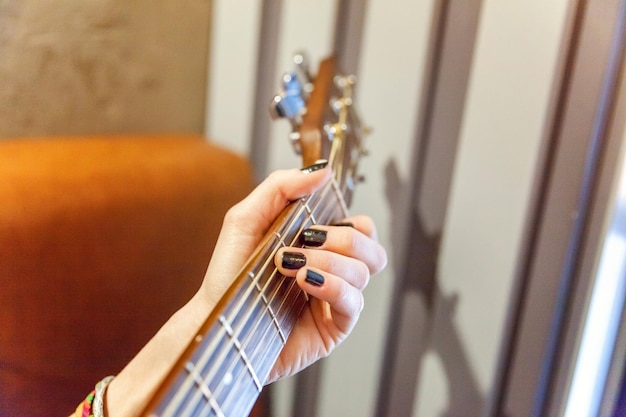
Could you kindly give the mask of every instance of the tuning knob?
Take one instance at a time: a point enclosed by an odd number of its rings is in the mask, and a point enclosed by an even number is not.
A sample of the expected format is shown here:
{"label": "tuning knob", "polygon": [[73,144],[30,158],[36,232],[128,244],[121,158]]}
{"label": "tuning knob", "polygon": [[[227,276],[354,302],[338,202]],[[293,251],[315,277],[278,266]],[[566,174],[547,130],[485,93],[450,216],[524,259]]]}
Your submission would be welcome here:
{"label": "tuning knob", "polygon": [[326,124],[322,127],[325,133],[328,140],[331,141],[337,136],[344,136],[349,129],[349,127],[347,124],[337,123],[332,124]]}
{"label": "tuning knob", "polygon": [[333,80],[336,86],[340,88],[353,87],[356,83],[358,78],[354,75],[336,75]]}
{"label": "tuning knob", "polygon": [[306,110],[304,98],[304,92],[301,84],[295,73],[291,73],[283,76],[283,84],[282,92],[273,98],[270,108],[270,112],[273,118],[287,118],[295,129],[301,124],[301,119]]}
{"label": "tuning knob", "polygon": [[298,52],[294,55],[293,60],[295,64],[298,77],[302,82],[302,86],[305,94],[305,98],[311,93],[313,84],[313,78],[310,71],[309,66],[308,58],[304,52]]}

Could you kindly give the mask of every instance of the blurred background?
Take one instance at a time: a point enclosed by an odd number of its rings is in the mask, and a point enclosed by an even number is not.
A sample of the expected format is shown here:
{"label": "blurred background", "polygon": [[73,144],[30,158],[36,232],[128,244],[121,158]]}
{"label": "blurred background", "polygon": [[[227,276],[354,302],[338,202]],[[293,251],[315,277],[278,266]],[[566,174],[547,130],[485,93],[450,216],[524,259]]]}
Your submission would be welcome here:
{"label": "blurred background", "polygon": [[[0,0],[0,139],[62,135],[194,133],[249,159],[258,180],[276,168],[292,168],[301,164],[288,142],[289,122],[269,120],[268,104],[280,87],[281,74],[292,69],[294,52],[306,51],[313,75],[320,60],[335,53],[344,71],[358,76],[354,104],[373,133],[364,139],[369,153],[359,167],[367,180],[357,188],[351,212],[370,214],[379,226],[380,239],[390,254],[390,266],[366,288],[366,307],[352,337],[312,371],[271,386],[273,416],[618,416],[624,381],[624,293],[624,224],[621,181],[624,141],[624,29],[626,0],[434,0],[430,1],[334,0],[306,1],[110,0]],[[591,329],[595,345],[584,344]]]}

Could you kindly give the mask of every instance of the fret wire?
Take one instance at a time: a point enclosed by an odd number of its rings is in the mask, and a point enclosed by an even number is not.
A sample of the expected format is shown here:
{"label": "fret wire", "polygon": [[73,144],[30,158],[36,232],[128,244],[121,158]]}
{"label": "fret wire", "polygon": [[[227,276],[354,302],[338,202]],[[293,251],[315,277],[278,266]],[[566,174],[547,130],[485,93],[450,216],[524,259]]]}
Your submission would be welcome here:
{"label": "fret wire", "polygon": [[[295,287],[298,292],[301,289],[296,284],[295,280],[291,280],[287,296],[282,298],[281,303],[277,310],[279,312],[283,310],[283,306],[286,301],[291,299],[289,296],[291,289]],[[270,303],[274,300],[280,288],[279,284],[270,298],[271,302],[269,303],[264,303],[267,308],[271,309]],[[255,333],[261,323],[263,315],[259,318],[257,318],[254,324],[254,328],[251,334]],[[261,344],[256,344],[249,356],[254,357],[256,353],[261,346]],[[266,335],[270,328],[272,328],[272,325],[270,325],[265,328],[260,338],[262,340],[266,338]],[[300,233],[297,233],[293,236],[291,244],[295,243],[298,238]],[[233,373],[233,367],[236,363],[236,360],[235,363],[231,363],[229,367],[228,373]],[[249,334],[245,339],[241,339],[242,344],[249,342]],[[316,206],[320,206],[323,202],[323,198],[319,200]],[[300,226],[300,231],[305,227],[306,221]],[[323,209],[328,210],[332,206],[326,205]],[[277,322],[278,326],[281,331],[280,335],[282,336],[282,327]],[[275,340],[276,336],[275,335],[271,338],[270,342]],[[261,298],[267,300],[264,294],[261,294]],[[254,306],[258,305],[258,296],[256,301]],[[281,340],[283,345],[286,341],[286,337],[285,339]],[[250,324],[248,319],[248,324]],[[296,301],[292,302],[295,303]]]}
{"label": "fret wire", "polygon": [[[265,272],[268,266],[273,263],[273,256],[276,252],[280,248],[276,247],[270,252],[272,256],[268,256],[260,270],[257,276],[259,276],[264,272]],[[321,198],[325,196],[330,187],[326,186],[321,191],[316,194],[309,196],[309,200],[316,197],[320,197],[321,192]],[[298,233],[295,233],[291,242],[290,245],[294,244],[298,238],[300,233],[303,228],[303,224],[307,221],[303,221],[300,225]],[[244,303],[247,298],[240,302],[235,315],[240,313]],[[299,218],[302,213],[302,207],[298,216],[294,216],[295,219]],[[293,222],[288,228],[292,228],[294,226]],[[247,295],[245,296],[249,296],[249,290]]]}
{"label": "fret wire", "polygon": [[[296,307],[294,303],[287,305],[288,313],[283,315],[283,320],[292,320],[296,318],[300,314],[300,310],[292,312]],[[265,351],[260,351],[258,347],[250,355],[259,355],[268,360],[272,359],[268,357]],[[301,291],[300,287],[297,284],[295,281],[291,281],[289,291],[295,288],[296,291]],[[272,360],[266,365],[261,366],[269,366],[267,372],[271,371],[271,367],[275,362]],[[272,340],[276,340],[276,335],[272,335]],[[269,344],[270,347],[276,344]],[[277,352],[280,353],[280,350]],[[304,292],[301,293],[305,294]],[[304,305],[301,306],[304,307]]]}
{"label": "fret wire", "polygon": [[[186,378],[176,392],[163,414],[166,415],[180,415],[176,411],[184,403],[186,395],[195,381]],[[201,352],[201,356],[196,360],[195,364],[196,368],[201,369],[205,367],[222,339],[221,333],[225,331],[223,326],[217,327],[217,333],[213,339],[209,341],[209,345]],[[204,379],[204,381],[209,381],[213,375],[207,375]],[[226,355],[228,351],[222,350],[220,356]],[[191,404],[196,404],[200,401],[196,399]],[[196,392],[192,394],[195,397],[198,393]],[[187,401],[187,408],[190,403]],[[224,360],[221,356],[220,360]]]}
{"label": "fret wire", "polygon": [[[295,280],[290,280],[288,283],[285,278],[282,282],[283,284],[287,284],[289,287],[284,297],[281,298],[281,304],[278,306],[277,311],[279,314],[282,313],[283,307],[286,301],[290,300],[289,296],[292,288],[295,286],[296,290],[300,288],[296,285]],[[273,292],[271,296],[271,300],[273,301],[281,291],[280,292],[281,288],[284,288],[284,285],[279,285]],[[261,347],[261,344],[257,344],[255,349],[251,350],[250,357],[254,357],[256,350]],[[233,373],[233,366],[236,365],[236,362],[230,362],[228,373]],[[262,340],[265,334],[272,328],[272,325],[267,325],[265,329],[264,333],[261,338]],[[219,387],[215,394],[221,394]],[[236,379],[240,373],[234,378]],[[266,318],[268,316],[262,316]],[[274,332],[274,338],[276,335]]]}
{"label": "fret wire", "polygon": [[347,206],[343,198],[343,195],[337,183],[333,177],[330,181],[332,188],[335,192],[337,199],[342,210],[343,217],[348,217],[349,215],[349,211]]}
{"label": "fret wire", "polygon": [[[273,264],[274,255],[280,247],[274,247],[270,252],[270,256],[267,256],[263,264],[257,273],[255,277],[260,277],[267,272],[269,265]],[[242,312],[242,308],[244,308],[245,301],[249,299],[251,287],[250,289],[249,287],[245,294],[247,298],[242,299],[242,300],[236,308],[231,316],[235,316]],[[291,223],[287,228],[289,229],[296,225],[295,223],[300,217],[303,212],[303,208],[301,207],[298,213],[294,218]],[[293,239],[290,244],[292,245],[298,237],[299,233],[296,233],[293,237]],[[275,269],[268,275],[271,277],[277,269]],[[266,288],[270,280],[265,284],[264,288]],[[284,245],[284,239],[281,237],[282,244]],[[324,192],[328,191],[328,188],[324,188]],[[306,222],[306,220],[301,223],[302,224]],[[300,226],[300,232],[302,229]],[[257,305],[256,301],[254,304]],[[258,302],[258,296],[257,299]]]}
{"label": "fret wire", "polygon": [[[273,293],[270,298],[269,304],[264,294],[260,294],[260,298],[266,300],[264,304],[266,308],[271,309],[271,305],[272,301],[276,298],[276,294],[280,291],[281,287],[279,284]],[[251,334],[259,333],[255,330],[258,329],[261,324],[263,315],[259,318],[255,318],[255,323],[252,323],[248,320],[244,325],[252,325],[253,329]],[[286,343],[286,338],[283,333],[281,327],[279,323],[275,322],[280,330],[279,336],[281,337],[282,344]],[[287,296],[281,299],[281,304],[276,311],[281,312],[284,302],[291,298]],[[287,295],[295,285],[298,291],[300,290],[296,284],[295,280],[291,280],[289,286],[290,284],[290,288]],[[272,326],[270,325],[265,328],[265,330],[260,338],[262,340]],[[300,233],[297,233],[293,236],[291,244],[295,243],[298,238]],[[244,339],[246,340],[242,339],[242,343],[249,343],[250,334]],[[300,232],[305,227],[306,221],[300,226]],[[255,308],[258,304],[258,296],[256,301],[253,305]],[[250,357],[254,356],[255,349],[250,355]],[[255,347],[256,349],[262,345],[256,344]],[[322,202],[321,200],[317,204],[318,207]]]}
{"label": "fret wire", "polygon": [[[270,343],[269,347],[262,352],[265,356],[268,352],[267,350],[271,348],[272,351],[276,350],[276,355],[263,361],[258,364],[258,369],[262,370],[264,378],[266,378],[268,374],[275,359],[280,351],[281,350],[277,347],[285,344],[283,343],[278,344],[280,345],[276,345],[276,333],[272,333],[270,342],[265,341],[263,345],[259,344],[254,346],[258,346],[251,352],[249,349],[245,350],[250,353],[250,358],[252,358],[259,355],[259,349],[263,346],[267,346],[267,343]],[[294,300],[289,293],[294,292],[291,290],[295,287],[296,291],[301,291],[294,281],[291,281],[289,285],[291,287],[288,291],[287,297],[284,297],[281,299],[282,303],[278,311],[284,310],[284,304],[286,300],[292,300],[291,305],[295,305],[297,300],[298,299]],[[239,370],[235,371],[232,369],[227,372],[231,375],[231,379],[233,374],[241,374],[241,372],[245,372],[246,370],[240,367]],[[268,323],[263,335],[260,340],[267,339],[267,333],[272,326]],[[231,410],[228,404],[230,394],[227,394],[227,397],[223,399],[225,407],[229,410]],[[294,313],[290,313],[292,317],[298,317],[300,309],[305,306],[304,305],[301,300],[300,306],[294,316]],[[238,402],[238,406],[243,407],[245,406]],[[272,295],[272,302],[274,301],[275,295]],[[234,379],[238,379],[238,375],[235,375]],[[281,289],[278,287],[276,293]],[[262,321],[263,323],[267,323],[267,321]],[[269,360],[272,362],[265,363]],[[257,323],[257,328],[260,323]],[[225,387],[221,386],[219,389]],[[272,349],[271,346],[275,346]],[[263,317],[267,318],[266,316]]]}
{"label": "fret wire", "polygon": [[[271,300],[268,304],[268,301],[266,297],[265,298],[265,294],[261,293],[260,296],[264,301],[265,306],[270,310],[271,310],[271,306],[270,304],[273,300],[275,297],[276,292],[281,288],[278,287],[274,293],[271,298]],[[274,324],[276,324],[276,320],[275,314],[272,322],[274,322]],[[325,209],[328,209],[333,207],[331,206],[326,205]],[[297,239],[298,235],[294,236],[294,239],[292,243]],[[260,323],[255,324],[255,328],[259,328],[258,327]],[[317,207],[318,206],[324,201],[321,201],[317,203]],[[280,336],[284,337],[281,330]],[[242,343],[244,343],[247,341],[242,340]],[[258,291],[258,282],[256,286],[257,288]],[[282,304],[280,308],[279,306],[279,311],[282,306]],[[255,303],[255,307],[257,304],[259,303]],[[323,213],[321,214],[325,214],[327,213]],[[280,329],[280,325],[278,328]],[[283,302],[285,301],[284,299]],[[293,282],[295,282],[294,280]],[[249,322],[248,324],[250,324]],[[287,298],[288,300],[288,297]],[[268,328],[269,330],[269,327]],[[248,338],[249,340],[249,337]]]}
{"label": "fret wire", "polygon": [[273,233],[278,239],[279,244],[283,247],[285,247],[286,246],[282,238],[281,234],[277,231]]}
{"label": "fret wire", "polygon": [[[260,344],[256,344],[252,351],[248,351],[251,358],[255,357],[255,355],[266,357],[268,352],[264,351],[260,351],[261,347],[272,346],[276,339],[276,334],[269,337],[271,338],[269,342],[262,345]],[[293,288],[296,288],[296,291],[302,291],[293,279],[290,283],[290,287],[288,291],[288,296],[282,298],[281,304],[277,311],[283,310],[283,306],[286,301],[292,300],[291,304],[292,305],[287,308],[292,309],[297,303],[297,299],[293,300],[289,295],[289,294]],[[328,216],[328,220],[333,217],[332,208],[327,205],[324,209],[327,210],[331,209],[331,213],[322,213],[323,216]],[[261,339],[265,339],[269,329],[273,326],[269,325],[264,329]],[[259,321],[257,320],[256,328],[260,325]],[[260,368],[266,366],[262,364],[258,367]],[[227,397],[224,401],[228,401],[228,394]],[[269,372],[271,369],[263,370]],[[270,365],[274,364],[272,358],[272,362]],[[276,296],[272,295],[272,299]],[[319,202],[318,205],[322,203],[323,202]]]}
{"label": "fret wire", "polygon": [[[336,183],[332,179],[329,183],[333,186],[329,187],[325,187],[316,194],[317,197],[320,197],[320,200],[323,200],[326,193],[327,189],[332,188],[336,191]],[[202,355],[202,362],[205,362],[214,352],[216,345],[217,344],[213,343],[209,344],[214,346],[212,349],[210,345],[206,350],[211,352],[209,355]],[[240,302],[235,311],[231,312],[230,316],[235,316],[241,312],[241,310],[243,302]],[[292,224],[288,226],[288,229],[293,227],[293,221],[300,217],[303,208],[299,208],[300,213],[296,213],[296,214],[292,220]],[[308,207],[308,202],[305,202],[304,206],[304,210],[308,211],[310,215],[311,213],[312,215],[309,205]],[[282,245],[286,245],[285,244],[281,236],[277,236],[279,237],[279,241]],[[284,338],[284,334],[282,334],[282,330],[279,324],[277,327],[280,331]],[[267,264],[268,263],[264,264],[262,269],[264,270],[267,268]],[[210,372],[209,376],[205,380],[209,380],[212,372]],[[298,234],[294,235],[294,242],[296,238],[297,239]],[[342,199],[339,199],[339,200],[340,204],[346,205],[340,200]],[[255,304],[258,304],[259,297],[257,297],[257,300]],[[221,333],[223,329],[219,329],[218,333]],[[262,298],[263,299],[264,297],[267,302],[267,297],[266,299],[264,294]],[[277,248],[272,251],[272,252],[276,253],[274,252],[279,248]],[[266,306],[269,307],[269,303],[266,303]],[[275,322],[276,321],[274,316],[273,322]],[[274,258],[270,257],[268,261]],[[258,287],[258,281],[255,286]],[[201,365],[204,366],[207,364],[205,363]],[[259,277],[262,274],[258,274]],[[309,200],[311,199],[310,197]]]}
{"label": "fret wire", "polygon": [[283,342],[283,344],[286,343],[286,338],[275,314],[270,304],[270,301],[268,300],[263,292],[263,290],[258,283],[258,280],[256,280],[254,275],[251,270],[248,275],[252,280],[257,290],[262,297],[265,304],[266,305],[273,322],[275,323],[275,326]]}
{"label": "fret wire", "polygon": [[[217,345],[217,341],[212,341],[207,347],[200,358],[198,359],[197,364],[199,367],[203,368],[207,365],[209,360],[211,359]],[[186,381],[179,389],[174,399],[170,405],[179,404],[183,402],[183,397],[189,389],[189,385],[193,386],[193,381]],[[237,306],[234,306],[234,311],[229,314],[230,320],[240,313],[252,287],[246,289],[244,296]],[[273,261],[273,256],[268,256],[259,273],[257,273],[257,277],[266,271],[268,264]],[[303,207],[300,207],[294,214],[293,218],[290,223],[290,228],[293,227],[293,223],[300,217],[303,212]],[[218,358],[215,358],[214,362],[218,364],[223,363],[227,351],[218,352]],[[225,329],[221,326],[216,336],[216,340],[222,339]],[[215,372],[210,370],[206,379],[209,380],[215,376]],[[274,255],[278,248],[275,248],[269,252]],[[326,191],[331,187],[324,187],[324,191]],[[238,359],[234,359],[236,364]]]}
{"label": "fret wire", "polygon": [[[270,308],[271,308],[269,304],[270,303],[266,303],[266,306]],[[297,240],[297,235],[294,235],[294,242],[296,238]],[[235,363],[239,360],[236,358],[234,359]],[[277,328],[281,329],[281,327],[279,324]],[[255,286],[258,287],[258,282],[257,282]],[[267,332],[267,328],[266,330],[265,334]],[[301,229],[303,227],[302,225]],[[319,202],[318,205],[320,204]],[[304,221],[303,224],[305,223]],[[297,215],[296,217],[298,217]],[[269,327],[271,327],[270,325]],[[298,289],[299,291],[299,288]]]}
{"label": "fret wire", "polygon": [[228,334],[240,355],[249,372],[253,379],[253,381],[257,387],[259,392],[262,390],[262,385],[258,378],[254,369],[253,369],[249,359],[238,337],[232,328],[226,320],[224,316],[220,316],[220,321],[225,328]]}
{"label": "fret wire", "polygon": [[[235,356],[230,361],[225,359],[232,350],[228,346],[233,346],[231,338],[227,339],[225,348],[217,350],[219,343],[210,343],[197,360],[197,365],[200,369],[208,366],[208,372],[205,380],[210,381],[216,377],[216,373],[224,367],[215,365],[220,364],[229,363],[234,364],[241,363],[241,357]],[[223,315],[220,318],[220,325],[218,328],[216,340],[220,340],[223,333],[229,335],[229,324],[225,326],[225,319]],[[192,404],[196,404],[202,400],[196,391],[189,400]],[[184,391],[179,391],[179,395],[177,395],[176,401],[180,403],[183,401]],[[219,387],[225,385],[220,382],[214,394],[219,397],[220,392]],[[231,370],[227,369],[225,375],[229,374]],[[215,353],[219,356],[214,357]]]}
{"label": "fret wire", "polygon": [[[265,261],[262,265],[258,272],[255,274],[252,270],[248,271],[248,276],[254,276],[255,278],[251,280],[253,285],[249,287],[244,289],[245,291],[244,297],[242,297],[238,305],[232,306],[232,310],[229,310],[229,316],[231,319],[241,312],[244,305],[249,296],[253,286],[258,288],[258,279],[266,272],[269,265],[272,264],[275,254],[280,247],[270,247],[268,251],[268,255],[264,257]],[[298,219],[303,212],[303,208],[300,208],[298,212],[295,212],[288,227],[293,227],[294,224]]]}
{"label": "fret wire", "polygon": [[[288,287],[286,295],[281,301],[278,311],[282,311],[287,302],[291,302],[291,306],[288,306],[289,309],[292,306],[297,302],[297,299],[292,300],[290,296],[295,287],[296,293],[301,290],[297,284],[296,284],[295,280],[291,280],[291,281],[287,283]],[[270,344],[265,344],[262,346],[259,342],[252,350],[250,356],[253,357],[262,347],[265,348],[272,345]],[[227,403],[231,397],[231,391],[228,391],[224,399],[223,404]],[[262,336],[262,340],[272,327],[273,326],[266,326]],[[276,334],[272,335],[274,336],[270,336],[270,342],[276,339]],[[263,353],[267,356],[267,349]],[[263,368],[263,373],[267,372]],[[267,379],[265,375],[264,380]]]}
{"label": "fret wire", "polygon": [[311,209],[306,201],[305,203],[304,201],[304,207],[308,214],[313,224],[318,224],[318,222],[316,221]]}
{"label": "fret wire", "polygon": [[205,383],[205,382],[201,375],[197,372],[194,364],[188,361],[185,368],[194,379],[196,383],[200,390],[208,401],[207,405],[209,405],[214,410],[218,417],[225,417],[225,416],[220,406],[217,402],[211,391]]}
{"label": "fret wire", "polygon": [[[189,415],[189,412],[185,413],[179,412],[177,410],[186,403],[185,409],[187,409],[191,406],[197,406],[202,400],[202,396],[199,398],[195,398],[191,403],[188,399],[186,402],[186,397],[190,390],[189,385],[191,381],[191,386],[199,382],[196,380],[192,380],[187,377],[183,381],[177,390],[174,397],[170,402],[163,414],[169,416]],[[208,361],[215,350],[215,348],[200,351],[201,355],[200,359],[196,361],[194,365],[197,370],[201,370],[208,362]],[[228,345],[231,341],[228,339],[224,339],[220,336],[219,338],[216,337],[212,339],[220,341],[215,345],[218,346],[223,342]],[[196,391],[190,394],[194,397],[198,397],[199,393],[200,392]],[[225,329],[221,326],[216,329],[218,334]],[[208,389],[208,385],[205,381],[209,381],[209,376],[203,379]],[[223,353],[233,352],[230,349],[228,350],[222,350]],[[214,392],[214,397],[217,397],[217,393]]]}
{"label": "fret wire", "polygon": [[[292,320],[299,315],[306,303],[306,299],[291,297],[291,293],[301,294],[303,298],[306,294],[297,284],[293,279],[290,283],[287,294],[288,295],[281,303],[281,310],[284,310],[283,321]],[[265,370],[266,364],[262,361],[259,367],[263,366],[265,373],[269,374],[271,367],[275,362],[275,358],[268,357],[266,352],[260,350],[260,346],[256,346],[251,353],[251,356],[257,355],[256,356],[266,360],[272,360],[268,363],[269,367]],[[276,339],[276,334],[270,334],[270,339],[267,346],[273,346]],[[267,334],[269,329],[265,329],[264,336]],[[294,311],[294,309],[298,309],[298,311]]]}

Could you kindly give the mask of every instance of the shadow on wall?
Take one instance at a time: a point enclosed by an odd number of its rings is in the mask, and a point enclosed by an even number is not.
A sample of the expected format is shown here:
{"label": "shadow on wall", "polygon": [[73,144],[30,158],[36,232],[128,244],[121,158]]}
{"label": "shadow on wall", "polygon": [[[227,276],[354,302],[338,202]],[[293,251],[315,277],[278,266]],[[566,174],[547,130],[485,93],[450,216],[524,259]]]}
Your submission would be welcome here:
{"label": "shadow on wall", "polygon": [[[386,347],[387,353],[383,369],[391,369],[389,395],[386,399],[382,396],[380,401],[392,401],[393,407],[402,407],[399,412],[411,414],[413,405],[421,400],[415,397],[419,389],[423,361],[426,354],[431,351],[438,357],[444,370],[447,382],[449,404],[441,416],[452,417],[481,414],[484,401],[455,322],[455,309],[458,299],[458,294],[447,295],[443,293],[437,279],[437,263],[441,233],[428,235],[416,210],[412,207],[410,216],[398,212],[404,207],[409,207],[406,200],[410,194],[409,185],[400,178],[395,160],[390,160],[386,167],[386,194],[390,209],[392,222],[391,227],[393,262],[396,271],[403,271],[396,281],[391,318],[399,325],[389,333]],[[410,219],[409,242],[403,242],[407,227],[406,218]],[[410,307],[411,297],[418,299],[419,306]],[[401,258],[407,244],[409,248],[405,260]],[[393,398],[394,394],[403,398]]]}

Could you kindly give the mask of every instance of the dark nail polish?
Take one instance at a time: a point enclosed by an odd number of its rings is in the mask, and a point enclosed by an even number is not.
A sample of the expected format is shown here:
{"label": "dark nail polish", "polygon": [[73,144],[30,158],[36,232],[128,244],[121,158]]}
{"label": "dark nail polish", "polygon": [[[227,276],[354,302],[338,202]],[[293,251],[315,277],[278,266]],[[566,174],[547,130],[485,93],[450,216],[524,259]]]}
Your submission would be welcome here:
{"label": "dark nail polish", "polygon": [[351,222],[337,222],[339,223],[334,223],[333,226],[351,227],[354,228],[354,224]]}
{"label": "dark nail polish", "polygon": [[306,263],[306,257],[302,253],[296,252],[284,252],[282,256],[282,268],[289,269],[293,270],[302,268]]}
{"label": "dark nail polish", "polygon": [[327,231],[323,230],[311,229],[307,229],[302,232],[302,240],[304,245],[310,247],[318,247],[322,245],[326,241],[327,237]]}
{"label": "dark nail polish", "polygon": [[321,160],[310,166],[302,168],[301,171],[305,173],[311,173],[318,170],[322,169],[326,167],[328,163],[329,162],[325,160]]}
{"label": "dark nail polish", "polygon": [[318,287],[323,285],[325,281],[323,275],[320,274],[311,270],[307,270],[305,281],[310,284]]}

